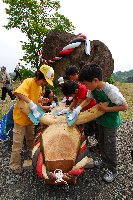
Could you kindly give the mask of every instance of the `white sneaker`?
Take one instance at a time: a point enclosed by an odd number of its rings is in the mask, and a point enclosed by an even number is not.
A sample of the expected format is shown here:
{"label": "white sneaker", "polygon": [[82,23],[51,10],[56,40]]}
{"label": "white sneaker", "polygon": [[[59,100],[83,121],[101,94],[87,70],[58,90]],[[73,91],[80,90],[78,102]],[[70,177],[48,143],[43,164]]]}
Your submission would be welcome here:
{"label": "white sneaker", "polygon": [[108,170],[109,171],[104,172],[106,173],[104,174],[102,179],[106,182],[111,183],[113,180],[114,182],[115,177],[116,179],[117,173],[114,173]]}

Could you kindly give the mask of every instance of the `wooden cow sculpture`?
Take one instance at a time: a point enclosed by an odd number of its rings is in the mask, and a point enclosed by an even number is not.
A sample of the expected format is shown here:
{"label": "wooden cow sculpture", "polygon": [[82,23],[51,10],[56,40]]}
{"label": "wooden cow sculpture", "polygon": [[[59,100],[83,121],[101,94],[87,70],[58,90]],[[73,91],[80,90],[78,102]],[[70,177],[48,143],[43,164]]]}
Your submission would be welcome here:
{"label": "wooden cow sculpture", "polygon": [[[84,144],[82,139],[82,135],[77,127],[77,125],[83,124],[95,119],[105,113],[98,110],[97,105],[90,109],[86,111],[80,113],[77,120],[73,126],[69,127],[67,124],[66,117],[64,116],[57,116],[54,114],[65,106],[61,103],[60,106],[55,108],[52,112],[48,114],[44,113],[40,119],[40,123],[47,126],[40,134],[38,138],[35,142],[35,146],[34,146],[32,155],[33,157],[33,165],[37,172],[38,176],[44,178],[46,183],[50,184],[61,183],[59,184],[66,183],[75,183],[78,176],[83,173],[85,164],[93,164],[93,159],[86,156],[80,162],[76,163],[77,156],[84,150]],[[28,115],[30,112],[29,105],[25,103],[20,101],[19,104],[21,110]]]}

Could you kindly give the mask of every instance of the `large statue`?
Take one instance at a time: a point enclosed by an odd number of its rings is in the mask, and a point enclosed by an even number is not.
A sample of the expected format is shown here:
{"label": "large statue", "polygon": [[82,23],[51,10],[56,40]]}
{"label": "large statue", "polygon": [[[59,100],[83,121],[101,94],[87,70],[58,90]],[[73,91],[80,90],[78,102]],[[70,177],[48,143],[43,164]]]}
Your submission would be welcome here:
{"label": "large statue", "polygon": [[[48,33],[47,37],[45,38],[43,47],[42,54],[40,54],[42,64],[47,63],[53,67],[55,71],[56,76],[55,81],[57,82],[58,78],[63,75],[64,71],[71,65],[76,65],[80,70],[84,64],[89,63],[93,63],[97,64],[102,68],[104,81],[108,81],[107,80],[113,72],[114,68],[114,61],[111,53],[107,46],[102,42],[98,40],[95,40],[89,41],[89,38],[86,38],[86,36],[82,34],[76,35],[68,33],[64,31],[55,30]],[[90,46],[89,53],[87,52],[86,54],[86,45]]]}

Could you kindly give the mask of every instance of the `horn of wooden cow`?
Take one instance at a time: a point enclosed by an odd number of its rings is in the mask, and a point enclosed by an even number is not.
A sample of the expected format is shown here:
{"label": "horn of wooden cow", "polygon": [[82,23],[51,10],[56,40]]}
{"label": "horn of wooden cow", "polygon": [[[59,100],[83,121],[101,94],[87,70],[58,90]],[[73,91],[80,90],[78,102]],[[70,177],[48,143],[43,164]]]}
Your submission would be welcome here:
{"label": "horn of wooden cow", "polygon": [[[104,113],[104,111],[98,110],[98,105],[96,105],[93,107],[92,108],[80,113],[78,116],[78,118],[74,125],[78,125],[83,124],[96,119],[97,118],[103,115]],[[44,114],[40,120],[40,123],[42,123],[46,125],[58,124],[67,123],[66,121],[66,117],[64,115],[60,116],[55,116],[51,114],[57,112],[61,110],[65,107],[63,104],[60,104],[60,106],[55,108],[56,109],[53,109],[52,113],[49,113],[45,114],[44,112]],[[24,113],[28,115],[31,111],[28,104],[22,101],[19,101],[19,107]],[[108,105],[107,104],[106,101],[104,104]]]}

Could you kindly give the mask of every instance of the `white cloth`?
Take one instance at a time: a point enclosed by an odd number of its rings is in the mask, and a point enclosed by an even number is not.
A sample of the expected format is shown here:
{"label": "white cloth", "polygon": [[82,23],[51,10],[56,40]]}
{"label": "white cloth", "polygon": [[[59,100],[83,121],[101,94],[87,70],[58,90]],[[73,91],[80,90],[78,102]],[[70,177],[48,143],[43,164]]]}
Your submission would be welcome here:
{"label": "white cloth", "polygon": [[86,40],[85,43],[85,51],[86,55],[90,55],[91,48],[90,41],[91,40]]}
{"label": "white cloth", "polygon": [[70,111],[69,107],[67,109],[63,109],[57,113],[59,114],[57,115],[61,115],[66,114]]}
{"label": "white cloth", "polygon": [[74,109],[72,113],[68,115],[68,119],[71,120],[72,120],[79,115],[80,112],[82,108],[80,107],[82,106],[79,106],[75,109]]}

